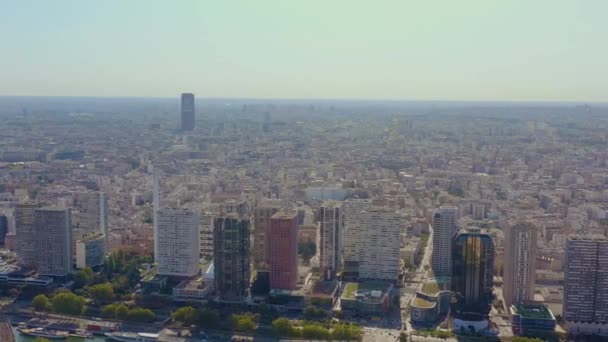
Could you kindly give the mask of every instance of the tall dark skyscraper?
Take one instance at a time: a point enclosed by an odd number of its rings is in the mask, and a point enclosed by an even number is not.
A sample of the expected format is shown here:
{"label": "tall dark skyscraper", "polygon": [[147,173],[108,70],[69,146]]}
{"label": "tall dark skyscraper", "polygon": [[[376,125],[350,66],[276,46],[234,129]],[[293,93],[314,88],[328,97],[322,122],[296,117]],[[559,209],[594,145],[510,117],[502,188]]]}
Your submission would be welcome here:
{"label": "tall dark skyscraper", "polygon": [[181,96],[181,131],[190,131],[194,130],[195,124],[195,107],[194,94],[190,93],[182,93]]}
{"label": "tall dark skyscraper", "polygon": [[235,300],[245,297],[246,291],[249,287],[250,269],[250,225],[249,220],[243,220],[234,215],[232,216],[216,218],[214,222],[214,275],[217,294],[222,298]]}
{"label": "tall dark skyscraper", "polygon": [[492,298],[494,255],[494,246],[491,236],[486,232],[479,229],[472,228],[459,230],[454,237],[452,248],[452,261],[453,271],[451,283],[453,291],[457,300],[457,314],[477,313],[485,315],[489,312]]}

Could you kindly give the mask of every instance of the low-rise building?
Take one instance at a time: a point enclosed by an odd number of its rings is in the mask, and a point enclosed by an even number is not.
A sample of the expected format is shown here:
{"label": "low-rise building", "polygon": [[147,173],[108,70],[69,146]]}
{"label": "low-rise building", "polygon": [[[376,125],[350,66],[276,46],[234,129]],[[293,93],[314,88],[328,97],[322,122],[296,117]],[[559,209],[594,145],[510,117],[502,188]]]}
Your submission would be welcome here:
{"label": "low-rise building", "polygon": [[451,291],[449,291],[449,280],[446,278],[436,278],[438,279],[433,279],[423,285],[421,290],[416,293],[411,305],[411,321],[416,324],[429,325],[434,323],[449,312],[451,300]]}
{"label": "low-rise building", "polygon": [[380,314],[388,312],[390,308],[391,300],[393,296],[393,284],[387,282],[373,281],[358,283],[352,282],[346,284],[341,297],[341,306],[343,311],[359,314]]}
{"label": "low-rise building", "polygon": [[556,320],[552,312],[545,306],[541,304],[517,304],[510,307],[510,311],[512,319],[512,330],[515,335],[521,335],[532,336],[537,334],[541,334],[554,331],[556,327]]}

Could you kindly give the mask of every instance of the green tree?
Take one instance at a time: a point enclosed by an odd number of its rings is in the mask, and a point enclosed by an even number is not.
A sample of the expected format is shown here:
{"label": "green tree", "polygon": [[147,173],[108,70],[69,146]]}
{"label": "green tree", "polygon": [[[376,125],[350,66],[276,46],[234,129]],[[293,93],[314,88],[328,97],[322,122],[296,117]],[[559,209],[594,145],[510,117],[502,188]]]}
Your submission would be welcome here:
{"label": "green tree", "polygon": [[248,314],[242,315],[234,314],[230,316],[231,328],[237,331],[249,333],[255,331],[256,325],[253,319],[252,315],[246,315]]}
{"label": "green tree", "polygon": [[188,306],[180,308],[176,310],[171,314],[174,321],[180,322],[180,323],[188,325],[192,325],[198,321],[198,314],[199,312],[192,307]]}
{"label": "green tree", "polygon": [[127,320],[131,321],[140,322],[150,322],[154,321],[155,317],[155,315],[151,310],[143,308],[135,308],[128,311]]}
{"label": "green tree", "polygon": [[401,332],[401,334],[399,336],[399,342],[406,342],[408,341],[408,337],[406,333],[405,332]]}
{"label": "green tree", "polygon": [[312,306],[308,306],[304,311],[304,316],[306,320],[321,320],[326,318],[327,316],[325,310]]}
{"label": "green tree", "polygon": [[127,306],[126,305],[121,303],[121,304],[116,307],[115,318],[122,320],[126,320],[127,319],[129,314],[129,310]]}
{"label": "green tree", "polygon": [[199,310],[198,319],[198,323],[200,327],[205,328],[210,328],[215,327],[219,324],[220,318],[219,314],[217,311],[209,309],[201,309],[203,310]]}
{"label": "green tree", "polygon": [[298,247],[298,252],[304,261],[304,262],[308,263],[312,257],[316,254],[316,244],[311,241],[307,241],[309,242],[304,242],[299,244]]}
{"label": "green tree", "polygon": [[361,328],[357,325],[351,324],[337,323],[333,328],[331,335],[332,339],[337,340],[358,340],[362,336],[362,332]]}
{"label": "green tree", "polygon": [[50,340],[46,339],[47,338],[37,337],[35,341],[36,342],[50,342]]}
{"label": "green tree", "polygon": [[292,326],[291,322],[286,318],[276,318],[272,323],[272,329],[275,335],[280,337],[284,336],[288,336],[291,334]]}
{"label": "green tree", "polygon": [[86,301],[85,298],[76,295],[70,292],[63,292],[54,296],[51,300],[52,306],[55,311],[59,313],[74,315],[80,315],[84,313]]}
{"label": "green tree", "polygon": [[330,338],[330,333],[328,329],[318,324],[309,324],[304,326],[302,329],[302,337],[306,338],[307,339],[316,339],[329,340]]}
{"label": "green tree", "polygon": [[43,294],[38,294],[32,301],[32,307],[37,311],[45,311],[50,309],[51,308],[51,304],[47,296]]}
{"label": "green tree", "polygon": [[92,286],[87,289],[89,296],[94,300],[99,303],[106,303],[112,301],[114,294],[113,286],[109,283],[102,283],[104,284],[99,284]]}
{"label": "green tree", "polygon": [[104,317],[111,318],[115,318],[116,316],[117,305],[115,304],[111,304],[104,306],[102,309],[102,314]]}

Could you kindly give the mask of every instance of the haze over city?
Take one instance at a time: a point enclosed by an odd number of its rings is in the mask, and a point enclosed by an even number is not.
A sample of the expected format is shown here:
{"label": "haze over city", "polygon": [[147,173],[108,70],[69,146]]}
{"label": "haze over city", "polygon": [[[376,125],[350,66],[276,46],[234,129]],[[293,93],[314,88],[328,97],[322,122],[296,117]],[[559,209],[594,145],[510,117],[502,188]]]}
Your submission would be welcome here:
{"label": "haze over city", "polygon": [[273,1],[26,1],[0,2],[0,342],[94,341],[141,342],[274,341],[451,341],[607,341],[608,335],[608,98],[606,2],[598,1]]}

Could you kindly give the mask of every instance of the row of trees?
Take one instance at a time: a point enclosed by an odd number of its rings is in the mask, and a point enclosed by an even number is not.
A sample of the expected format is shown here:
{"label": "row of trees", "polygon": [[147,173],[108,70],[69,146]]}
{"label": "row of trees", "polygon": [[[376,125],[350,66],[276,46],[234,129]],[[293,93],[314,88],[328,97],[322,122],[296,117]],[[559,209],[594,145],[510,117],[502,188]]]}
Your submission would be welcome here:
{"label": "row of trees", "polygon": [[362,336],[362,330],[360,326],[354,324],[342,323],[335,324],[329,329],[316,322],[306,322],[300,326],[293,325],[287,318],[278,318],[272,322],[272,331],[278,336],[283,337],[304,338],[309,339],[332,340],[359,340]]}
{"label": "row of trees", "polygon": [[104,306],[102,310],[102,314],[104,317],[137,322],[150,322],[154,321],[156,317],[153,311],[149,309],[137,307],[129,309],[125,304],[121,303],[115,303]]}
{"label": "row of trees", "polygon": [[63,314],[76,315],[83,315],[86,309],[86,299],[73,293],[67,291],[65,292],[61,292],[49,299],[46,295],[42,294],[38,295],[33,299],[32,304],[33,308],[37,311],[51,311]]}
{"label": "row of trees", "polygon": [[241,332],[250,333],[255,331],[260,315],[250,313],[230,315],[226,321],[220,321],[220,316],[217,311],[208,309],[197,309],[187,306],[178,309],[171,314],[174,321],[187,325],[197,325],[203,328],[210,329],[230,329]]}

